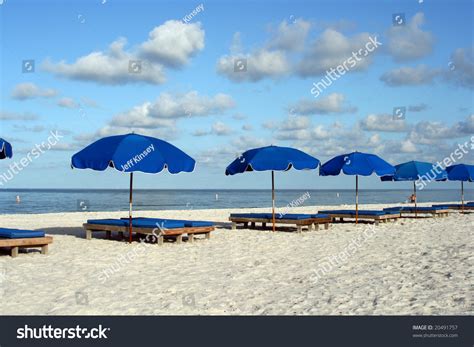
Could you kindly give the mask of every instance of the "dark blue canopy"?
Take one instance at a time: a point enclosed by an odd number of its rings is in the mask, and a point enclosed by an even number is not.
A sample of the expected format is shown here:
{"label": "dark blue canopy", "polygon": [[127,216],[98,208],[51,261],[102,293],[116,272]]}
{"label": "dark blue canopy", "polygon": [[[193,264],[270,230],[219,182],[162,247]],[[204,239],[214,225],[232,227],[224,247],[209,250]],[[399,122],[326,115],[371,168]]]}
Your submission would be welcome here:
{"label": "dark blue canopy", "polygon": [[447,167],[446,169],[448,176],[448,180],[474,182],[474,165],[461,164],[457,164]]}
{"label": "dark blue canopy", "polygon": [[383,181],[407,181],[428,180],[432,180],[441,181],[447,179],[447,173],[444,169],[436,168],[434,164],[425,162],[413,161],[403,163],[395,166],[396,172],[392,175],[385,176],[380,179]]}
{"label": "dark blue canopy", "polygon": [[0,159],[11,158],[13,155],[12,147],[11,144],[4,140],[5,139],[0,138]]}
{"label": "dark blue canopy", "polygon": [[356,175],[369,176],[375,172],[378,176],[383,176],[392,174],[395,172],[395,168],[390,164],[376,155],[357,152],[352,152],[354,153],[340,155],[335,157],[328,161],[320,167],[320,176],[334,176],[339,175],[341,171],[347,175]]}
{"label": "dark blue canopy", "polygon": [[139,171],[147,173],[159,173],[166,167],[170,173],[189,172],[193,171],[195,166],[195,160],[181,150],[167,142],[156,138],[135,134],[127,134],[125,135],[112,136],[103,138],[89,145],[79,152],[73,155],[72,160],[72,167],[83,169],[89,168],[95,170],[103,171],[108,167],[112,167],[123,172],[132,172]]}
{"label": "dark blue canopy", "polygon": [[298,170],[316,169],[321,161],[297,149],[287,147],[271,146],[258,148],[252,149],[245,152],[231,163],[226,169],[225,174],[228,175],[232,175],[249,171],[265,171],[269,170],[276,171],[285,171],[291,169],[292,167]]}

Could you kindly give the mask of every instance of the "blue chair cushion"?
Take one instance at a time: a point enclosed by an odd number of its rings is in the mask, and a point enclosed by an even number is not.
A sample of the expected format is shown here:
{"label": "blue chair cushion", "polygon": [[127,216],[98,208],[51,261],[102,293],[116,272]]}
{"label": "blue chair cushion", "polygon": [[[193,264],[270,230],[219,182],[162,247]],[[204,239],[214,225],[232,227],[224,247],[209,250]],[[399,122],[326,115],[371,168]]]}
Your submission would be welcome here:
{"label": "blue chair cushion", "polygon": [[114,219],[91,219],[86,221],[89,224],[106,225],[121,226],[128,226],[128,222],[124,220]]}
{"label": "blue chair cushion", "polygon": [[[272,213],[234,213],[230,215],[230,217],[243,218],[250,218],[267,219],[271,219],[273,218]],[[280,213],[275,213],[275,219],[277,220],[281,219],[290,220],[301,220],[315,218],[311,216],[313,215],[307,214],[286,214],[280,215]]]}
{"label": "blue chair cushion", "polygon": [[317,213],[319,214],[313,214],[312,213],[311,218],[317,218],[315,219],[322,218],[320,219],[325,218],[330,218],[330,215],[321,213]]}
{"label": "blue chair cushion", "polygon": [[[398,206],[400,207],[395,207],[385,208],[384,211],[389,211],[408,212],[415,212],[415,207],[409,206]],[[446,209],[442,207],[417,207],[416,210],[417,211],[425,212]]]}
{"label": "blue chair cushion", "polygon": [[438,204],[436,205],[432,205],[433,208],[439,208],[443,209],[450,208],[460,208],[463,206],[460,204]]}
{"label": "blue chair cushion", "polygon": [[37,231],[29,230],[11,229],[5,228],[0,228],[0,238],[18,239],[23,238],[30,238],[43,237],[45,236],[45,232],[40,230]]}
{"label": "blue chair cushion", "polygon": [[[214,226],[214,222],[202,221],[180,220],[168,219],[154,218],[140,217],[136,217],[132,219],[133,226],[138,226],[147,227],[147,225],[154,225],[154,227],[157,227],[157,222],[160,227],[164,226],[167,228],[173,228],[196,227],[203,227]],[[122,218],[122,220],[126,220],[128,224],[128,218]]]}
{"label": "blue chair cushion", "polygon": [[[386,210],[384,209],[383,211],[379,210],[360,210],[358,211],[358,215],[359,215],[380,216],[392,214],[397,214],[400,212],[393,210],[395,211]],[[323,211],[319,211],[322,213],[329,214],[345,214],[353,216],[356,216],[356,210],[327,210]]]}

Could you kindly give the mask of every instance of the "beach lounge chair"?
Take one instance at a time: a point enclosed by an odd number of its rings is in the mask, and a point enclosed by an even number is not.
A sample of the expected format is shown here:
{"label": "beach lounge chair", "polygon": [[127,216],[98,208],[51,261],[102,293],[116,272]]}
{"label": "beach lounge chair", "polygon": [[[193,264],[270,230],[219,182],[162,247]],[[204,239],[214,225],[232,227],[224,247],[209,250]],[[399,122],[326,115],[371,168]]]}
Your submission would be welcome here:
{"label": "beach lounge chair", "polygon": [[435,217],[444,217],[449,215],[449,209],[442,207],[423,207],[403,206],[398,206],[396,207],[384,208],[384,211],[394,211],[399,212],[402,217],[406,216],[410,217],[414,215],[427,215],[425,214],[431,215]]}
{"label": "beach lounge chair", "polygon": [[[394,221],[400,217],[400,213],[395,211],[365,210],[359,210],[357,215],[358,219],[363,220],[369,220],[373,221],[376,226],[380,222],[384,223],[388,221]],[[337,218],[341,223],[345,219],[356,219],[356,210],[327,210],[318,212],[330,215],[334,222]]]}
{"label": "beach lounge chair", "polygon": [[32,248],[41,247],[41,254],[47,254],[48,250],[48,245],[53,242],[53,238],[45,235],[44,231],[23,230],[15,229],[0,228],[0,248],[10,248],[10,255],[15,258],[18,254],[19,248]]}
{"label": "beach lounge chair", "polygon": [[435,204],[437,205],[432,205],[433,208],[440,208],[452,210],[457,210],[459,211],[463,209],[469,211],[474,211],[474,204],[464,204],[464,206],[463,208],[462,204]]}
{"label": "beach lounge chair", "polygon": [[[210,234],[215,228],[213,222],[179,220],[175,220],[152,218],[140,218],[132,218],[133,232],[145,235],[154,234],[158,237],[157,244],[162,244],[165,238],[175,238],[177,243],[181,243],[183,236],[187,235],[189,242],[194,242],[194,235],[204,235],[206,239],[210,239]],[[129,218],[121,219],[102,219],[88,220],[83,226],[86,232],[86,239],[90,240],[92,237],[92,233],[97,231],[106,232],[107,238],[111,238],[112,232],[118,232],[121,239],[123,238],[124,234],[129,231]]]}
{"label": "beach lounge chair", "polygon": [[[276,212],[275,217],[276,224],[296,225],[297,232],[302,232],[303,227],[306,227],[310,232],[314,224],[315,230],[318,230],[320,223],[324,225],[325,229],[328,229],[331,222],[330,216],[323,214],[287,214],[281,215]],[[238,224],[243,224],[246,229],[250,223],[250,228],[255,228],[257,223],[261,223],[262,227],[265,228],[267,223],[270,224],[273,222],[273,218],[272,213],[235,213],[230,215],[229,219],[232,223],[232,230],[236,229]]]}

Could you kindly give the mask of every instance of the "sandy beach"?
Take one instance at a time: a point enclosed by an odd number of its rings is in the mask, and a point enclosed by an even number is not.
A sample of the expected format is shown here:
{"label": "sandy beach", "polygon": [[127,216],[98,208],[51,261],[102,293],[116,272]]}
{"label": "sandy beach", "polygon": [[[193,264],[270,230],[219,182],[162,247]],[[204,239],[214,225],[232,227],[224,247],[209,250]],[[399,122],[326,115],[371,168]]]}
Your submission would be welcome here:
{"label": "sandy beach", "polygon": [[[4,251],[0,257],[0,315],[191,315],[462,315],[473,314],[474,214],[452,214],[445,218],[401,219],[396,222],[377,225],[345,223],[331,225],[329,229],[302,233],[282,232],[273,233],[269,230],[231,230],[227,220],[230,212],[244,212],[244,210],[195,210],[136,212],[137,216],[208,220],[220,222],[210,240],[198,240],[192,244],[167,242],[163,245],[120,242],[116,240],[106,240],[104,235],[98,233],[91,241],[85,240],[82,223],[91,218],[114,218],[127,216],[126,212],[86,212],[31,215],[0,215],[0,224],[4,227],[42,229],[55,238],[48,255],[42,255],[38,252],[22,253],[16,258],[10,258]],[[336,207],[330,206],[293,208],[292,212],[312,212]],[[334,257],[352,245],[350,255],[344,259]],[[379,209],[384,205],[364,205],[360,208]],[[270,211],[266,209],[245,209],[245,212]],[[123,255],[131,252],[135,254],[133,261]],[[98,275],[109,269],[108,277]],[[322,264],[333,264],[322,271]]]}

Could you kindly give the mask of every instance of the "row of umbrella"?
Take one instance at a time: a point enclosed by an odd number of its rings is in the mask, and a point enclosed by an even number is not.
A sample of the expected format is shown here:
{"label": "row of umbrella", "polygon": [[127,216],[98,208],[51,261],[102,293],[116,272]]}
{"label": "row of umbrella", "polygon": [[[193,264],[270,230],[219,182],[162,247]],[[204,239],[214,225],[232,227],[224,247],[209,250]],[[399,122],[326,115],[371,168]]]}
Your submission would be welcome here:
{"label": "row of umbrella", "polygon": [[[375,173],[384,181],[414,181],[415,207],[416,211],[416,181],[425,179],[441,181],[446,179],[461,181],[462,203],[464,207],[464,181],[474,182],[474,165],[457,164],[449,167],[445,170],[441,170],[429,163],[413,161],[393,166],[377,155],[358,152],[336,156],[322,165],[318,159],[304,152],[294,148],[274,146],[267,146],[246,151],[232,162],[225,170],[226,175],[255,171],[271,171],[272,185],[272,200],[273,230],[275,230],[275,171],[287,171],[293,168],[297,170],[311,170],[320,167],[320,176],[336,176],[342,173],[355,176],[356,182],[356,222],[358,221],[359,199],[359,176],[369,176]],[[166,169],[173,174],[181,172],[193,172],[195,165],[195,160],[179,149],[168,142],[152,137],[132,133],[130,134],[106,137],[96,141],[72,156],[71,165],[74,168],[103,171],[110,167],[123,172],[130,173],[130,191],[129,198],[130,242],[132,236],[133,172],[138,171],[148,173],[158,173]],[[12,156],[12,146],[7,142],[0,138],[0,160]]]}

